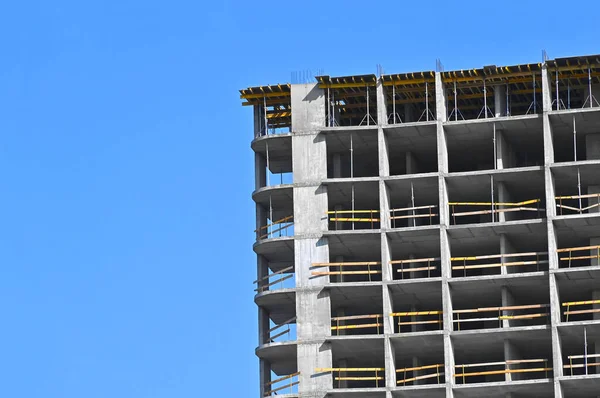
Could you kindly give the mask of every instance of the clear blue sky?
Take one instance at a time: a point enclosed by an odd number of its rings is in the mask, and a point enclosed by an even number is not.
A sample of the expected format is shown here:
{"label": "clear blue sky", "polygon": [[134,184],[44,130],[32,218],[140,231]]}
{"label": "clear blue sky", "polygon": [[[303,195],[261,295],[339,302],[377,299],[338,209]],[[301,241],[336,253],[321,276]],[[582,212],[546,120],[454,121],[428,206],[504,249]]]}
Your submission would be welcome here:
{"label": "clear blue sky", "polygon": [[329,75],[375,73],[379,63],[387,73],[434,69],[436,57],[449,69],[540,61],[542,48],[552,57],[599,53],[597,28],[598,2],[580,3],[577,11],[564,2],[514,1],[409,2],[305,1],[301,2],[199,1],[57,1],[5,2],[0,17],[0,396],[60,398],[209,397],[257,397],[258,391],[256,347],[256,310],[252,301],[256,259],[252,252],[254,212],[250,194],[253,188],[252,122],[250,108],[240,107],[239,88],[289,81],[292,71],[321,68]]}

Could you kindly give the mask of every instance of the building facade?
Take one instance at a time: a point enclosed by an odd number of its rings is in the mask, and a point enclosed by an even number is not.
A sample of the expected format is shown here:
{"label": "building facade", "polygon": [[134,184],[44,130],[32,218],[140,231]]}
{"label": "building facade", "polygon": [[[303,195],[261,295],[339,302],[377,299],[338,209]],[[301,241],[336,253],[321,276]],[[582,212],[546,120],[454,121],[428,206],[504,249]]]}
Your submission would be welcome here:
{"label": "building facade", "polygon": [[253,109],[256,188],[252,195],[256,208],[257,279],[255,283],[259,325],[257,354],[260,365],[260,396],[385,398],[398,397],[600,397],[600,56],[581,56],[515,66],[490,66],[468,70],[335,77],[318,75],[315,83],[253,87],[241,91],[242,100]]}

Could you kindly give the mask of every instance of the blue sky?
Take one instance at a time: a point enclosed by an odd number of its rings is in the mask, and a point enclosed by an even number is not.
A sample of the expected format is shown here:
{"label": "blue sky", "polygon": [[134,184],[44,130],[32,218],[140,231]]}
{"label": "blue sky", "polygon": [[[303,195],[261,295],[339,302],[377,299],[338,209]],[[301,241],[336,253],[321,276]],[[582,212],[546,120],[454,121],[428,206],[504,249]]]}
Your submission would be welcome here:
{"label": "blue sky", "polygon": [[580,5],[581,12],[566,20],[564,3],[528,1],[480,2],[342,2],[142,1],[58,1],[6,2],[0,14],[0,308],[0,395],[8,397],[84,398],[127,397],[254,397],[258,395],[256,312],[252,299],[256,260],[252,252],[254,212],[250,194],[253,188],[252,122],[250,108],[240,107],[239,88],[290,81],[291,72],[319,68],[331,75],[375,73],[377,63],[388,73],[435,69],[435,58],[441,58],[446,70],[540,61],[542,48],[552,57],[599,53],[596,20],[600,6],[595,2]]}

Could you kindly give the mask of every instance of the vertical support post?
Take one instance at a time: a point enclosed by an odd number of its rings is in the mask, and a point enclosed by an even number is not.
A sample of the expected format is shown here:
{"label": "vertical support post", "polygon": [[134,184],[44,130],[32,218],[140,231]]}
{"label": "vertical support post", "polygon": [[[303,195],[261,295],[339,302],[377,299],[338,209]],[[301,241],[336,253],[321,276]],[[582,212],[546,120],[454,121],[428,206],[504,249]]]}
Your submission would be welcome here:
{"label": "vertical support post", "polygon": [[533,105],[534,113],[537,113],[537,109],[536,92],[536,86],[535,73],[532,74],[533,80]]}
{"label": "vertical support post", "polygon": [[393,124],[396,124],[396,99],[395,88],[395,84],[391,87],[393,87]]}
{"label": "vertical support post", "polygon": [[584,361],[585,375],[588,375],[588,367],[587,354],[588,350],[587,345],[587,329],[588,328],[584,327]]}
{"label": "vertical support post", "polygon": [[266,172],[267,182],[267,186],[270,186],[270,165],[269,148],[268,141],[265,142],[266,148],[266,168],[267,168]]}
{"label": "vertical support post", "polygon": [[490,176],[491,188],[491,208],[492,222],[495,222],[495,212],[494,193],[494,184],[493,175]]}
{"label": "vertical support post", "polygon": [[486,120],[488,116],[487,111],[487,99],[486,86],[486,82],[484,77],[483,83],[483,87],[484,105],[484,111],[485,115],[484,117]]}
{"label": "vertical support post", "polygon": [[411,212],[412,212],[413,218],[413,227],[416,226],[416,214],[415,205],[414,188],[412,180],[411,182],[411,205],[413,208]]}
{"label": "vertical support post", "polygon": [[351,214],[352,220],[352,230],[356,229],[355,228],[355,224],[354,220],[355,216],[355,196],[354,183],[352,183],[351,188],[351,200],[352,216]]}
{"label": "vertical support post", "polygon": [[577,170],[577,174],[578,194],[579,214],[582,214],[582,207],[581,188],[581,182],[580,173],[580,169],[578,166]]}
{"label": "vertical support post", "polygon": [[571,109],[571,93],[570,82],[568,79],[567,84],[567,109]]}
{"label": "vertical support post", "polygon": [[560,105],[559,90],[558,85],[559,87],[558,70],[559,69],[556,69],[555,74],[556,78],[555,79],[556,100],[557,106],[557,110],[560,110]]}
{"label": "vertical support post", "polygon": [[369,91],[369,87],[367,84],[366,88],[366,92],[367,108],[367,126],[371,125],[370,124],[370,108]]}
{"label": "vertical support post", "polygon": [[[588,86],[590,103],[589,107],[592,108],[593,106],[593,102],[592,85],[591,72],[591,68],[592,67],[588,66]],[[586,370],[587,372],[587,369]]]}
{"label": "vertical support post", "polygon": [[268,226],[269,239],[270,238],[272,238],[273,224],[273,218],[272,199],[271,194],[269,194],[269,214],[270,226]]}
{"label": "vertical support post", "polygon": [[268,127],[267,110],[266,97],[263,97],[263,105],[264,115],[264,119],[265,135],[268,135]]}
{"label": "vertical support post", "polygon": [[496,123],[493,123],[493,144],[494,162],[494,169],[497,169],[497,154],[496,135]]}
{"label": "vertical support post", "polygon": [[577,161],[577,151],[576,132],[576,124],[575,115],[573,115],[573,134],[574,152],[574,161]]}
{"label": "vertical support post", "polygon": [[425,82],[425,87],[426,105],[426,121],[429,121],[429,108],[428,91],[428,82]]}
{"label": "vertical support post", "polygon": [[458,115],[457,100],[457,92],[456,81],[454,81],[454,107],[455,121],[459,120],[458,119]]}

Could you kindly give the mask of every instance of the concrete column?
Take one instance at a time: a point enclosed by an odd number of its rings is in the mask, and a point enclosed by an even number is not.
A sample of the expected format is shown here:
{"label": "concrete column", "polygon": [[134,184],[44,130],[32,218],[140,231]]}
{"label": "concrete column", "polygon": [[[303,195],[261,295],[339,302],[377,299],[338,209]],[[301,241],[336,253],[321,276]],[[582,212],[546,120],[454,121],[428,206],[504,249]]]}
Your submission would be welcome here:
{"label": "concrete column", "polygon": [[[504,182],[498,182],[496,185],[496,189],[498,197],[498,202],[503,203],[511,203],[512,201],[511,195],[506,186]],[[498,213],[498,222],[504,222],[513,220],[518,219],[518,215],[514,213],[510,212],[502,212]],[[510,209],[512,206],[498,206],[499,209]]]}
{"label": "concrete column", "polygon": [[388,141],[383,129],[379,127],[378,132],[378,139],[379,171],[379,176],[385,177],[390,175],[389,166],[389,156]]}
{"label": "concrete column", "polygon": [[394,318],[390,314],[394,313],[393,304],[393,300],[388,288],[386,285],[383,285],[383,292],[382,290],[383,301],[382,305],[384,324],[384,334],[395,334],[394,326],[395,328],[395,322]]}
{"label": "concrete column", "polygon": [[342,162],[341,155],[340,153],[337,153],[333,154],[333,178],[341,178],[342,176]]}
{"label": "concrete column", "polygon": [[379,184],[380,220],[380,227],[382,230],[391,229],[390,220],[390,197],[389,190],[387,186],[383,180],[379,180]]}
{"label": "concrete column", "polygon": [[396,387],[396,376],[395,368],[396,370],[395,361],[395,353],[394,349],[390,340],[386,337],[384,341],[384,345],[385,369],[385,386],[390,387]]}
{"label": "concrete column", "polygon": [[[514,297],[508,287],[503,286],[501,291],[502,301],[502,306],[505,307],[513,306],[517,305],[516,301]],[[501,323],[502,323],[502,327],[506,327],[515,326],[513,320],[503,319]],[[513,311],[503,311],[501,315],[513,315]]]}
{"label": "concrete column", "polygon": [[[600,194],[600,185],[594,185],[592,186],[588,186],[587,194]],[[597,197],[592,197],[588,199],[588,206],[597,205],[600,203],[600,196],[595,196]],[[588,210],[589,213],[600,213],[600,206],[597,206]]]}
{"label": "concrete column", "polygon": [[435,90],[436,88],[436,107],[437,129],[437,142],[438,164],[438,170],[442,173],[448,173],[448,156],[446,136],[443,127],[443,123],[447,121],[446,96],[446,91],[441,78],[441,74],[437,71],[436,76]]}
{"label": "concrete column", "polygon": [[600,160],[600,134],[587,134],[586,137],[586,160]]}
{"label": "concrete column", "polygon": [[418,173],[418,165],[417,160],[415,156],[412,152],[408,151],[406,153],[406,174],[414,174]]}
{"label": "concrete column", "polygon": [[266,134],[264,114],[264,107],[261,105],[253,105],[254,131],[254,137],[256,138]]}
{"label": "concrete column", "polygon": [[325,100],[323,90],[318,88],[318,84],[301,84],[291,86],[292,122],[294,134],[292,138],[292,161],[294,177],[294,249],[296,278],[297,356],[298,371],[300,372],[298,390],[300,396],[324,396],[326,391],[332,388],[333,383],[331,374],[315,374],[315,368],[332,368],[332,352],[330,344],[325,341],[331,334],[331,307],[329,291],[323,288],[328,278],[312,278],[310,266],[315,262],[329,262],[329,251],[328,240],[321,235],[327,228],[327,219],[323,216],[327,210],[328,203],[326,187],[322,186],[322,181],[327,178],[327,151],[325,137],[319,133],[325,124]]}
{"label": "concrete column", "polygon": [[[346,380],[342,380],[335,382],[335,387],[342,388],[347,388],[348,386],[348,381]],[[348,367],[346,359],[340,359],[336,365],[335,367],[340,368],[346,368]],[[347,372],[339,372],[339,376],[342,377],[346,377],[348,376]]]}
{"label": "concrete column", "polygon": [[381,79],[378,79],[376,88],[377,100],[377,115],[376,119],[379,126],[387,125],[387,99],[385,95],[385,90]]}
{"label": "concrete column", "polygon": [[255,190],[266,186],[266,159],[263,155],[259,153],[255,153]]}
{"label": "concrete column", "polygon": [[[257,239],[262,236],[268,234],[268,229],[262,229],[260,228],[267,225],[268,213],[269,215],[268,209],[266,209],[262,206],[260,204],[256,204],[256,237]],[[268,237],[266,236],[261,239],[265,239]]]}
{"label": "concrete column", "polygon": [[[500,236],[500,254],[502,255],[511,254],[515,252],[513,247],[509,239],[506,234],[502,233]],[[515,273],[519,271],[514,269],[519,267],[506,267],[502,266],[500,273],[503,275],[511,273]],[[510,257],[508,258],[501,258],[501,263],[512,262],[518,259],[514,257]]]}
{"label": "concrete column", "polygon": [[[552,338],[552,342],[553,362],[552,360],[553,373],[555,380],[563,375],[562,350],[560,337],[558,333],[557,327],[561,322],[561,301],[555,274],[551,273],[549,276],[550,298],[550,314]],[[556,382],[555,384],[555,390],[556,388]]]}
{"label": "concrete column", "polygon": [[[335,276],[338,283],[339,282],[344,282],[345,276],[346,275],[339,275]],[[335,262],[340,262],[338,263],[344,262],[344,256],[336,256],[335,258]],[[342,267],[342,271],[344,270]],[[339,314],[338,316],[340,316]]]}
{"label": "concrete column", "polygon": [[516,166],[516,155],[511,144],[506,139],[504,131],[496,128],[496,169],[504,169],[514,167]]}
{"label": "concrete column", "polygon": [[495,117],[507,116],[506,89],[506,85],[495,85],[494,88],[494,101]]}
{"label": "concrete column", "polygon": [[270,319],[269,314],[265,308],[259,307],[258,310],[258,318],[259,340],[259,345],[267,344],[269,343],[269,339]]}
{"label": "concrete column", "polygon": [[414,111],[412,104],[408,104],[404,104],[404,120],[402,120],[406,123],[408,122],[412,122],[416,121],[414,115],[413,109]]}
{"label": "concrete column", "polygon": [[381,233],[381,255],[382,277],[382,282],[392,281],[394,278],[392,266],[388,263],[392,260],[391,250],[389,240],[386,233]]}
{"label": "concrete column", "polygon": [[[423,366],[422,362],[420,361],[418,357],[414,356],[412,358],[412,364],[411,366],[415,368],[418,367]],[[413,373],[413,377],[417,377],[423,374],[423,371],[414,371]],[[414,385],[423,384],[425,380],[415,380]]]}
{"label": "concrete column", "polygon": [[[523,359],[517,347],[509,340],[504,340],[504,355],[505,361],[512,360],[519,360]],[[517,373],[514,374],[508,373],[505,376],[505,381],[511,381],[522,380],[522,375]],[[512,367],[508,366],[512,369],[516,369],[516,367]]]}
{"label": "concrete column", "polygon": [[271,382],[271,367],[268,361],[259,358],[259,367],[260,389],[260,396],[261,398],[265,396],[265,392],[270,391],[271,387],[267,384]]}

